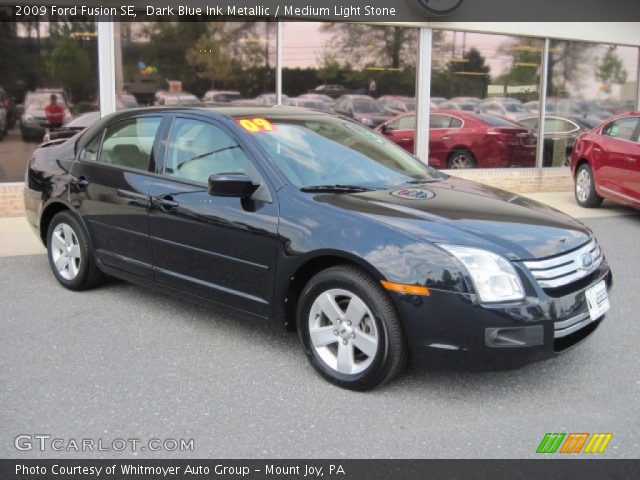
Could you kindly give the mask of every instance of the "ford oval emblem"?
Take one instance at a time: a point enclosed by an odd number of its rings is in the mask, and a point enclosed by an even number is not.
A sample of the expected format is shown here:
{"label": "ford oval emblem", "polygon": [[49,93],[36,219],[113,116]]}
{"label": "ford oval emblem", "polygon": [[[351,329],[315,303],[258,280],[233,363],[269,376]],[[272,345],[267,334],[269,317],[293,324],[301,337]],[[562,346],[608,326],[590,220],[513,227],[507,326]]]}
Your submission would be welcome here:
{"label": "ford oval emblem", "polygon": [[584,253],[581,257],[581,268],[584,270],[589,270],[593,265],[593,258],[591,254],[592,253]]}
{"label": "ford oval emblem", "polygon": [[389,193],[393,196],[400,198],[412,200],[427,200],[435,197],[435,193],[429,190],[416,188],[406,188],[404,189],[396,190]]}

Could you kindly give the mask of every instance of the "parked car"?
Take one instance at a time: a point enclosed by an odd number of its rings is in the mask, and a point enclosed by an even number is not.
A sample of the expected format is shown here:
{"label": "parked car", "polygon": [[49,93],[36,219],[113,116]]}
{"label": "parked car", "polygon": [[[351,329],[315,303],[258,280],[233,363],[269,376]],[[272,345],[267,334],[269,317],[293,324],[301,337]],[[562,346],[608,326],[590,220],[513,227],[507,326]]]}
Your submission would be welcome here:
{"label": "parked car", "polygon": [[298,99],[299,98],[306,98],[311,99],[317,101],[321,101],[326,103],[330,106],[331,106],[335,103],[335,99],[332,98],[327,95],[315,93],[306,93],[299,95]]}
{"label": "parked car", "polygon": [[16,117],[16,105],[2,87],[0,87],[0,137],[4,134],[15,125]]}
{"label": "parked car", "polygon": [[368,127],[373,128],[383,123],[392,117],[371,97],[367,95],[344,95],[337,100],[333,107],[335,112],[347,117],[351,118]]}
{"label": "parked car", "polygon": [[66,96],[57,90],[38,90],[34,92],[30,92],[25,96],[24,111],[20,120],[20,128],[23,141],[35,140],[40,141],[51,126],[45,113],[45,109],[50,102],[50,98],[52,94],[56,94],[58,104],[64,108],[64,122],[68,122],[72,119],[68,105],[65,100]]}
{"label": "parked car", "polygon": [[333,110],[329,104],[323,101],[315,100],[313,98],[303,97],[299,97],[290,99],[290,105],[293,106],[315,110],[325,112],[333,112]]}
{"label": "parked car", "polygon": [[[500,118],[489,115],[458,111],[435,110],[430,115],[429,165],[438,169],[449,169],[531,167],[535,166],[536,136],[525,127]],[[414,153],[415,123],[415,114],[408,114],[396,118],[375,129],[409,152]]]}
{"label": "parked car", "polygon": [[[104,273],[191,301],[216,305],[275,321],[298,334],[311,365],[326,379],[342,387],[364,391],[394,378],[410,360],[417,366],[436,353],[478,362],[499,356],[513,365],[555,356],[586,338],[602,323],[609,308],[610,269],[591,231],[573,218],[532,200],[437,172],[382,137],[346,118],[298,109],[246,108],[202,109],[149,109],[124,111],[108,116],[64,144],[38,148],[30,158],[25,189],[27,218],[47,248],[47,256],[54,278],[68,290],[84,290],[98,285]],[[165,152],[152,158],[152,150]]]}
{"label": "parked car", "polygon": [[205,103],[218,104],[222,104],[229,103],[233,101],[242,99],[242,95],[238,91],[232,90],[208,90],[205,94],[201,100]]}
{"label": "parked car", "polygon": [[622,114],[604,122],[596,128],[581,135],[575,144],[571,158],[571,167],[575,181],[575,196],[579,205],[589,208],[598,207],[605,198],[636,208],[640,208],[640,112]]}
{"label": "parked car", "polygon": [[92,112],[84,113],[71,120],[62,127],[53,131],[51,131],[45,134],[42,140],[43,143],[62,140],[69,138],[84,130],[98,121],[101,117],[100,112],[94,111]]}
{"label": "parked car", "polygon": [[439,105],[444,102],[448,100],[447,99],[443,97],[431,97],[430,100],[431,103],[435,105]]}
{"label": "parked car", "polygon": [[459,97],[454,97],[450,99],[450,101],[455,103],[472,104],[478,105],[478,104],[482,103],[483,100],[477,97],[461,96]]}
{"label": "parked car", "polygon": [[[544,146],[544,166],[564,166],[569,165],[570,159],[576,139],[584,132],[596,127],[599,124],[580,115],[563,117],[551,115],[547,115],[545,119]],[[537,132],[539,124],[539,116],[530,115],[532,116],[523,117],[518,120],[519,124],[523,125],[533,131]]]}
{"label": "parked car", "polygon": [[532,113],[520,103],[516,101],[506,102],[495,101],[491,100],[482,103],[477,106],[479,112],[491,115],[498,116],[511,120],[516,121]]}
{"label": "parked car", "polygon": [[346,89],[343,85],[327,84],[329,85],[319,85],[314,89],[309,91],[308,93],[321,94],[326,95],[334,99],[336,99],[348,93]]}
{"label": "parked car", "polygon": [[194,95],[189,93],[183,92],[178,93],[166,93],[160,97],[159,101],[159,105],[168,106],[182,105],[189,106],[195,106],[202,105],[202,101]]}
{"label": "parked car", "polygon": [[415,98],[404,96],[385,95],[377,99],[378,104],[384,108],[387,113],[394,116],[405,113],[416,111],[416,103]]}
{"label": "parked car", "polygon": [[[247,99],[235,100],[231,102],[231,106],[275,106],[277,101],[276,93],[264,93],[252,99]],[[282,105],[291,105],[291,99],[286,95],[282,93],[281,99]]]}
{"label": "parked car", "polygon": [[466,111],[473,112],[477,110],[478,104],[471,102],[466,103],[458,101],[454,102],[455,101],[445,101],[436,107],[440,110],[445,110]]}

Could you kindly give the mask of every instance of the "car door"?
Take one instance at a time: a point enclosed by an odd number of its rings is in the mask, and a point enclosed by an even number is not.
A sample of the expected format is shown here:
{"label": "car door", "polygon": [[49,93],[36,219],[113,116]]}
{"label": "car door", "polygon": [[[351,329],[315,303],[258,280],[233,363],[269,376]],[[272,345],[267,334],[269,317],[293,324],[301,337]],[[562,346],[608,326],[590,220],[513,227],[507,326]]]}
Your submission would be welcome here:
{"label": "car door", "polygon": [[[155,281],[188,293],[263,316],[272,315],[278,218],[278,209],[275,195],[240,140],[225,126],[215,121],[195,116],[179,115],[173,118],[164,147],[164,160],[160,175],[152,180],[149,193],[151,197],[150,232]],[[232,173],[244,173],[261,186],[252,199],[213,196],[208,193],[208,179],[211,174]]]}
{"label": "car door", "polygon": [[415,126],[415,115],[405,115],[397,118],[388,124],[387,130],[383,132],[387,136],[395,143],[410,153],[414,154]]}
{"label": "car door", "polygon": [[430,125],[429,164],[436,168],[447,168],[448,155],[453,151],[453,147],[460,139],[460,134],[463,123],[459,118],[443,114],[432,114],[430,117]]}
{"label": "car door", "polygon": [[163,119],[162,115],[155,113],[124,118],[101,131],[79,152],[70,172],[70,188],[71,202],[85,221],[90,234],[94,251],[99,262],[107,266],[144,278],[152,278],[152,262],[149,236],[148,195],[151,174],[155,167],[155,159],[157,155],[157,138]]}
{"label": "car door", "polygon": [[639,120],[632,138],[632,144],[629,148],[629,153],[626,159],[627,165],[627,172],[623,185],[624,191],[634,198],[636,202],[640,202],[640,120]]}
{"label": "car door", "polygon": [[624,198],[633,195],[633,181],[629,179],[629,174],[632,170],[633,164],[637,163],[638,145],[634,140],[640,118],[636,117],[624,117],[611,122],[603,127],[601,133],[601,161],[596,166],[595,174],[598,187],[608,194]]}

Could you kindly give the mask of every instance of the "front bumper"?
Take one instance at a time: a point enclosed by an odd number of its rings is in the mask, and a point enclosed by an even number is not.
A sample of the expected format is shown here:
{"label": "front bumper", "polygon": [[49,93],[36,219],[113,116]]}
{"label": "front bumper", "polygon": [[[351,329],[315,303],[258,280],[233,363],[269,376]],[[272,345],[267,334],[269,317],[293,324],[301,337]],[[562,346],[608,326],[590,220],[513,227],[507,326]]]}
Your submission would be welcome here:
{"label": "front bumper", "polygon": [[412,363],[451,366],[460,364],[467,367],[482,368],[489,366],[498,366],[503,363],[511,367],[516,367],[555,356],[577,344],[591,334],[602,322],[604,316],[592,321],[589,315],[585,292],[590,287],[604,280],[609,291],[612,285],[612,275],[606,260],[585,281],[577,283],[575,290],[552,296],[536,286],[534,294],[528,294],[523,302],[508,304],[483,304],[473,295],[431,289],[431,295],[422,297],[397,294],[392,295],[400,314],[410,351]]}

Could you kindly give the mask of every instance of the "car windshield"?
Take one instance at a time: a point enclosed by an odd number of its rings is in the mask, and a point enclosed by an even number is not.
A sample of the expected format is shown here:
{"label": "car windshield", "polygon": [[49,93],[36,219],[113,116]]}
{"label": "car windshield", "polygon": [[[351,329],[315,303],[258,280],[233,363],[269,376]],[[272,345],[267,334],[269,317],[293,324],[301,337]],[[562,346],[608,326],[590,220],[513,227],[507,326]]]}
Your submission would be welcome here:
{"label": "car windshield", "polygon": [[330,117],[323,118],[313,117],[301,117],[297,118],[272,118],[268,119],[273,125],[271,130],[253,134],[254,138],[267,152],[291,184],[299,188],[322,185],[347,185],[365,188],[389,188],[402,185],[409,182],[430,181],[444,177],[439,173],[425,165],[399,147],[367,128],[346,120]]}
{"label": "car windshield", "polygon": [[[33,95],[28,98],[26,102],[26,108],[32,110],[39,110],[43,109],[50,104],[50,93],[45,95]],[[66,106],[64,100],[58,96],[57,103],[64,108]]]}
{"label": "car windshield", "polygon": [[517,124],[506,119],[499,117],[487,114],[475,114],[476,118],[492,126],[501,127],[521,127]]}
{"label": "car windshield", "polygon": [[353,111],[359,113],[365,113],[384,114],[384,109],[377,103],[373,100],[353,100]]}
{"label": "car windshield", "polygon": [[505,109],[509,112],[516,113],[529,113],[529,110],[528,110],[520,104],[512,103],[507,103],[504,105]]}

